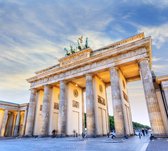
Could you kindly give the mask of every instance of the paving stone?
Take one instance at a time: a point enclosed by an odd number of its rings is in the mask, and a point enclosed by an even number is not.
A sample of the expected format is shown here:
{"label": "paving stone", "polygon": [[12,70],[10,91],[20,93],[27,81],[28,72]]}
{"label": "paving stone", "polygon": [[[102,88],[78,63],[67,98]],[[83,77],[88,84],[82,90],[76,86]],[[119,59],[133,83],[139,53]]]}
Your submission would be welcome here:
{"label": "paving stone", "polygon": [[0,151],[145,151],[146,147],[144,149],[144,147],[149,141],[149,136],[143,137],[140,140],[137,136],[126,139],[119,139],[113,140],[109,138],[105,137],[95,138],[89,138],[84,140],[81,138],[75,138],[71,137],[65,138],[24,138],[0,140]]}
{"label": "paving stone", "polygon": [[158,139],[150,141],[146,151],[168,151],[168,139]]}

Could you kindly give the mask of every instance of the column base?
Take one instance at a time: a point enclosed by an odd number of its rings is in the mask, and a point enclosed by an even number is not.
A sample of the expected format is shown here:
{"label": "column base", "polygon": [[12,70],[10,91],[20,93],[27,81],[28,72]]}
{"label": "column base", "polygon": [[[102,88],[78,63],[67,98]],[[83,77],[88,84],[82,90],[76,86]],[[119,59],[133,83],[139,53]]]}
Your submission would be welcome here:
{"label": "column base", "polygon": [[34,135],[33,135],[25,135],[21,137],[28,138],[34,137]]}
{"label": "column base", "polygon": [[122,138],[126,136],[127,135],[119,134],[118,135],[116,134],[117,139],[118,138]]}
{"label": "column base", "polygon": [[151,135],[157,138],[167,138],[168,136],[168,134],[153,134]]}

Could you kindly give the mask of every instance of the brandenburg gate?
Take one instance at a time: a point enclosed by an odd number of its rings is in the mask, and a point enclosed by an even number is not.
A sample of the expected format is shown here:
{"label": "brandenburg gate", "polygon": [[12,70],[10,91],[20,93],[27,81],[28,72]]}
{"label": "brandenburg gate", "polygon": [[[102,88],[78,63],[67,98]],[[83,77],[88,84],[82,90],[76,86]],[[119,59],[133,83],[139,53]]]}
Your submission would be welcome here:
{"label": "brandenburg gate", "polygon": [[87,135],[92,137],[106,135],[109,131],[108,108],[108,104],[106,92],[106,87],[111,86],[112,101],[116,135],[120,137],[127,135],[131,135],[134,133],[133,129],[131,112],[127,89],[127,83],[136,80],[142,80],[150,122],[153,134],[156,136],[166,136],[168,133],[168,124],[167,119],[164,118],[166,113],[162,103],[159,103],[159,101],[154,84],[151,71],[152,60],[151,47],[151,37],[145,37],[143,33],[131,37],[104,47],[93,51],[91,48],[87,47],[60,59],[58,64],[34,73],[36,75],[26,80],[31,84],[30,89],[31,92],[26,126],[25,135],[29,136],[36,135],[44,136],[51,135],[54,128],[61,136],[71,136],[75,130],[79,135],[85,130],[84,113],[86,107]]}

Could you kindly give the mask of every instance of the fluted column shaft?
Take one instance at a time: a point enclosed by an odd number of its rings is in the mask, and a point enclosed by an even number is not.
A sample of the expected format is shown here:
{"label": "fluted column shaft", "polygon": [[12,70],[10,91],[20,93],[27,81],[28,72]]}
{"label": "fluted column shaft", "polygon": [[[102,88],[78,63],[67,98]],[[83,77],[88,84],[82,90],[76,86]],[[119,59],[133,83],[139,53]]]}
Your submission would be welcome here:
{"label": "fluted column shaft", "polygon": [[87,74],[86,77],[86,114],[87,118],[86,116],[87,122],[87,134],[90,136],[96,136],[96,129],[95,114],[95,107],[94,98],[93,83],[93,78],[91,74]]}
{"label": "fluted column shaft", "polygon": [[50,85],[45,85],[44,88],[44,96],[43,100],[42,113],[42,122],[41,131],[41,135],[45,136],[49,134],[48,129],[49,131],[49,117],[50,107],[51,93],[51,89]]}
{"label": "fluted column shaft", "polygon": [[33,134],[34,123],[35,117],[36,102],[36,90],[35,89],[31,89],[30,101],[29,102],[28,112],[26,126],[25,135],[28,136],[32,136]]}
{"label": "fluted column shaft", "polygon": [[113,67],[111,68],[110,69],[111,88],[112,100],[113,108],[114,120],[116,135],[119,137],[123,137],[125,134],[124,117],[123,105],[121,93],[120,86],[119,76],[118,69],[114,67]]}
{"label": "fluted column shaft", "polygon": [[1,127],[0,135],[2,138],[5,134],[5,131],[6,125],[8,118],[8,110],[6,110],[5,109],[4,114]]}
{"label": "fluted column shaft", "polygon": [[163,93],[164,91],[164,95],[165,103],[166,107],[164,108],[168,109],[168,81],[163,81],[161,82]]}
{"label": "fluted column shaft", "polygon": [[58,125],[58,130],[59,134],[64,135],[68,134],[67,133],[67,85],[65,81],[60,81],[60,95],[59,110]]}
{"label": "fluted column shaft", "polygon": [[15,126],[14,131],[14,136],[18,136],[19,127],[20,117],[20,112],[18,112],[17,115]]}
{"label": "fluted column shaft", "polygon": [[21,135],[22,137],[25,133],[26,124],[27,118],[27,108],[24,113],[24,119],[22,129]]}
{"label": "fluted column shaft", "polygon": [[83,93],[84,95],[84,90],[82,90],[82,132],[86,131],[85,130],[85,118],[84,105],[84,97]]}
{"label": "fluted column shaft", "polygon": [[143,80],[144,91],[146,99],[147,106],[149,115],[150,123],[151,123],[152,133],[157,136],[158,135],[165,135],[166,133],[163,122],[159,106],[154,87],[153,82],[151,71],[149,65],[149,63],[147,59],[143,59],[145,60],[140,60],[139,63],[141,76],[142,82]]}

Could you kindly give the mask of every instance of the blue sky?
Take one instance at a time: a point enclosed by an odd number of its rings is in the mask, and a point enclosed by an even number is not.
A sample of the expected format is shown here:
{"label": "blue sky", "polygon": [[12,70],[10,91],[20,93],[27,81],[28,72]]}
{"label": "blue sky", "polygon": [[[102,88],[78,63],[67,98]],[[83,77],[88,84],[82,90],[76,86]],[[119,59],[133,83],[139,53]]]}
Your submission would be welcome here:
{"label": "blue sky", "polygon": [[[118,40],[120,40],[144,31],[146,36],[152,36],[153,42],[153,64],[152,69],[159,75],[167,74],[168,64],[168,14],[168,0],[122,0],[118,1],[100,0],[85,1],[73,0],[35,0],[0,0],[0,81],[0,100],[10,101],[20,103],[29,101],[29,85],[25,79],[35,74],[34,72],[57,63],[57,58],[64,56],[64,52],[63,48],[68,46],[72,41],[76,41],[77,37],[81,35],[89,37],[89,44],[91,48],[95,49]],[[135,99],[137,95],[139,95],[138,91],[139,83],[130,85],[130,90],[137,91],[133,94]]]}

